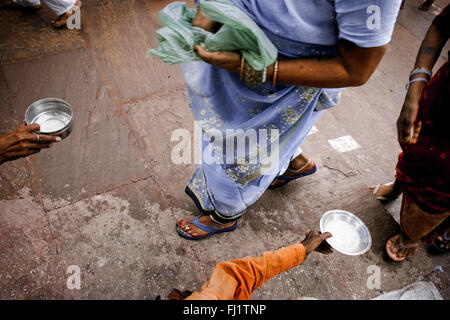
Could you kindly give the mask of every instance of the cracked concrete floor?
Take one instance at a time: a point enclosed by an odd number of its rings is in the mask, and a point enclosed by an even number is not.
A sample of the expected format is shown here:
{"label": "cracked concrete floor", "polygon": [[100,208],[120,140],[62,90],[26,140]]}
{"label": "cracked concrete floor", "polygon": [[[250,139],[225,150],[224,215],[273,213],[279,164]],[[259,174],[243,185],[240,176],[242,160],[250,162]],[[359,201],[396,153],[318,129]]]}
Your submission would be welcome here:
{"label": "cracked concrete floor", "polygon": [[[374,239],[372,249],[362,256],[352,257],[337,253],[326,257],[314,254],[302,265],[272,279],[254,294],[253,299],[294,299],[304,296],[326,299],[367,299],[419,280],[429,280],[436,284],[444,298],[449,299],[449,257],[430,257],[423,248],[415,256],[400,264],[387,261],[384,251],[385,241],[399,230],[399,226],[366,189],[370,184],[391,181],[399,148],[396,141],[395,122],[404,98],[404,83],[426,30],[437,10],[425,13],[415,9],[420,1],[409,1],[400,15],[390,47],[379,68],[365,86],[346,90],[338,107],[326,113],[316,126],[317,131],[309,136],[303,148],[319,165],[318,173],[277,191],[267,191],[248,212],[235,232],[196,242],[190,242],[179,237],[175,231],[175,220],[197,214],[193,204],[184,193],[184,188],[194,169],[193,165],[176,166],[170,161],[171,133],[179,127],[193,131],[193,119],[188,107],[185,88],[179,66],[167,66],[157,58],[146,59],[146,50],[156,46],[157,13],[170,1],[164,0],[145,0],[123,1],[87,0],[82,9],[82,27],[80,31],[54,30],[48,24],[53,15],[46,7],[35,14],[0,10],[0,129],[2,133],[14,128],[21,120],[28,105],[42,97],[58,97],[70,102],[75,112],[75,127],[71,136],[51,149],[31,157],[2,165],[0,171],[0,291],[1,299],[142,299],[159,295],[166,296],[172,287],[197,290],[206,281],[216,263],[223,260],[258,254],[300,241],[309,229],[317,229],[321,214],[330,209],[338,208],[355,212],[368,226]],[[350,135],[361,148],[346,152],[334,150],[328,140]],[[67,267],[79,266],[81,273],[81,289],[67,289]],[[381,289],[367,288],[368,266],[377,265],[381,271]],[[436,1],[436,7],[443,7],[446,1]],[[441,265],[443,272],[435,269]]]}

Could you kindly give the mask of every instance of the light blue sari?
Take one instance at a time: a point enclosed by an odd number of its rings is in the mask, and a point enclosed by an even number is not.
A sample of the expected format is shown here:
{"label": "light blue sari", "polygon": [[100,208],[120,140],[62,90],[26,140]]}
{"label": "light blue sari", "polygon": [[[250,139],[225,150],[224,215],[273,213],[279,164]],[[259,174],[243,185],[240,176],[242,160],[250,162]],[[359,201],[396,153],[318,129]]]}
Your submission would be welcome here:
{"label": "light blue sari", "polygon": [[[225,164],[220,161],[214,163],[203,161],[197,168],[186,189],[188,193],[202,212],[213,212],[223,220],[232,220],[238,218],[260,197],[278,175],[283,174],[292,159],[301,152],[300,146],[313,126],[326,109],[336,106],[342,89],[324,89],[278,83],[273,89],[270,81],[256,88],[247,87],[240,79],[239,75],[203,62],[184,63],[182,69],[186,81],[190,104],[195,120],[201,122],[202,132],[202,152],[210,154],[217,159],[227,158],[223,141],[211,141],[211,132],[220,132],[225,140],[233,138],[228,132],[266,129],[268,133],[266,142],[261,137],[250,147],[243,160]],[[401,1],[350,1],[310,0],[306,1],[288,0],[231,0],[235,4],[256,22],[279,50],[279,59],[312,57],[337,55],[338,38],[344,38],[364,47],[383,45],[389,41]],[[373,31],[367,30],[366,21],[368,4],[377,3],[382,7],[383,28]],[[276,153],[278,161],[271,163],[269,169],[259,162],[254,163],[252,156],[252,147],[257,150],[269,145]],[[278,148],[273,148],[275,141]]]}

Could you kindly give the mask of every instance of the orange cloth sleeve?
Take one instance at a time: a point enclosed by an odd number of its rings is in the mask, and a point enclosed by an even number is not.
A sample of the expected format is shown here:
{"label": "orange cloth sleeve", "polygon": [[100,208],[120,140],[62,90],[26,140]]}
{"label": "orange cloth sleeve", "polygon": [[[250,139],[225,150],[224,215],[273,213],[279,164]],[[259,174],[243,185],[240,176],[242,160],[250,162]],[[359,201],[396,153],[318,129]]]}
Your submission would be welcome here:
{"label": "orange cloth sleeve", "polygon": [[248,300],[254,290],[262,286],[264,282],[281,273],[301,264],[305,257],[305,247],[301,244],[297,244],[271,252],[266,252],[258,257],[250,257],[222,262],[216,265],[210,279],[204,285],[199,292],[192,293],[186,300]]}

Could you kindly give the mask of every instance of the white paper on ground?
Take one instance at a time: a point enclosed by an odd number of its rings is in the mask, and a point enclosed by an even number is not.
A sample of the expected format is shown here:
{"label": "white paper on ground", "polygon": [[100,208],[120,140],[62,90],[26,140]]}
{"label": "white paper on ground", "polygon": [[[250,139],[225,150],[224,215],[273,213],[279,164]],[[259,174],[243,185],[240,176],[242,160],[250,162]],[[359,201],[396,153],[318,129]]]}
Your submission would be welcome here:
{"label": "white paper on ground", "polygon": [[438,290],[433,283],[421,281],[413,283],[401,289],[389,292],[381,295],[371,300],[443,300],[443,299]]}

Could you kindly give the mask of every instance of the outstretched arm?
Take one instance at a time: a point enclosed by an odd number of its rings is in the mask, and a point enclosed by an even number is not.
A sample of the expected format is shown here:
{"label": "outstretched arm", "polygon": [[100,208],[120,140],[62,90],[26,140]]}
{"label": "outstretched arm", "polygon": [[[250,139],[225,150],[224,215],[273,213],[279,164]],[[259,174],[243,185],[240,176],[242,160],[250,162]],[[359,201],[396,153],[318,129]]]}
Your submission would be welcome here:
{"label": "outstretched arm", "polygon": [[254,290],[262,286],[263,283],[280,273],[281,273],[301,264],[307,255],[315,250],[324,253],[330,253],[332,250],[323,243],[324,239],[331,237],[330,233],[321,234],[311,231],[302,243],[270,252],[266,252],[258,257],[247,257],[242,259],[230,260],[217,264],[208,282],[202,288],[200,292],[195,292],[189,296],[186,300],[248,300]]}
{"label": "outstretched arm", "polygon": [[202,288],[200,292],[195,292],[185,300],[248,300],[254,290],[260,287],[263,283],[279,273],[301,264],[305,256],[305,250],[302,244],[298,244],[271,252],[266,252],[262,255],[258,257],[250,257],[222,262],[216,265],[212,274],[209,280]]}
{"label": "outstretched arm", "polygon": [[43,149],[51,147],[52,143],[61,141],[61,138],[42,134],[37,134],[40,128],[38,124],[28,125],[23,124],[11,132],[0,136],[0,164],[9,161],[28,156],[39,152]]}

